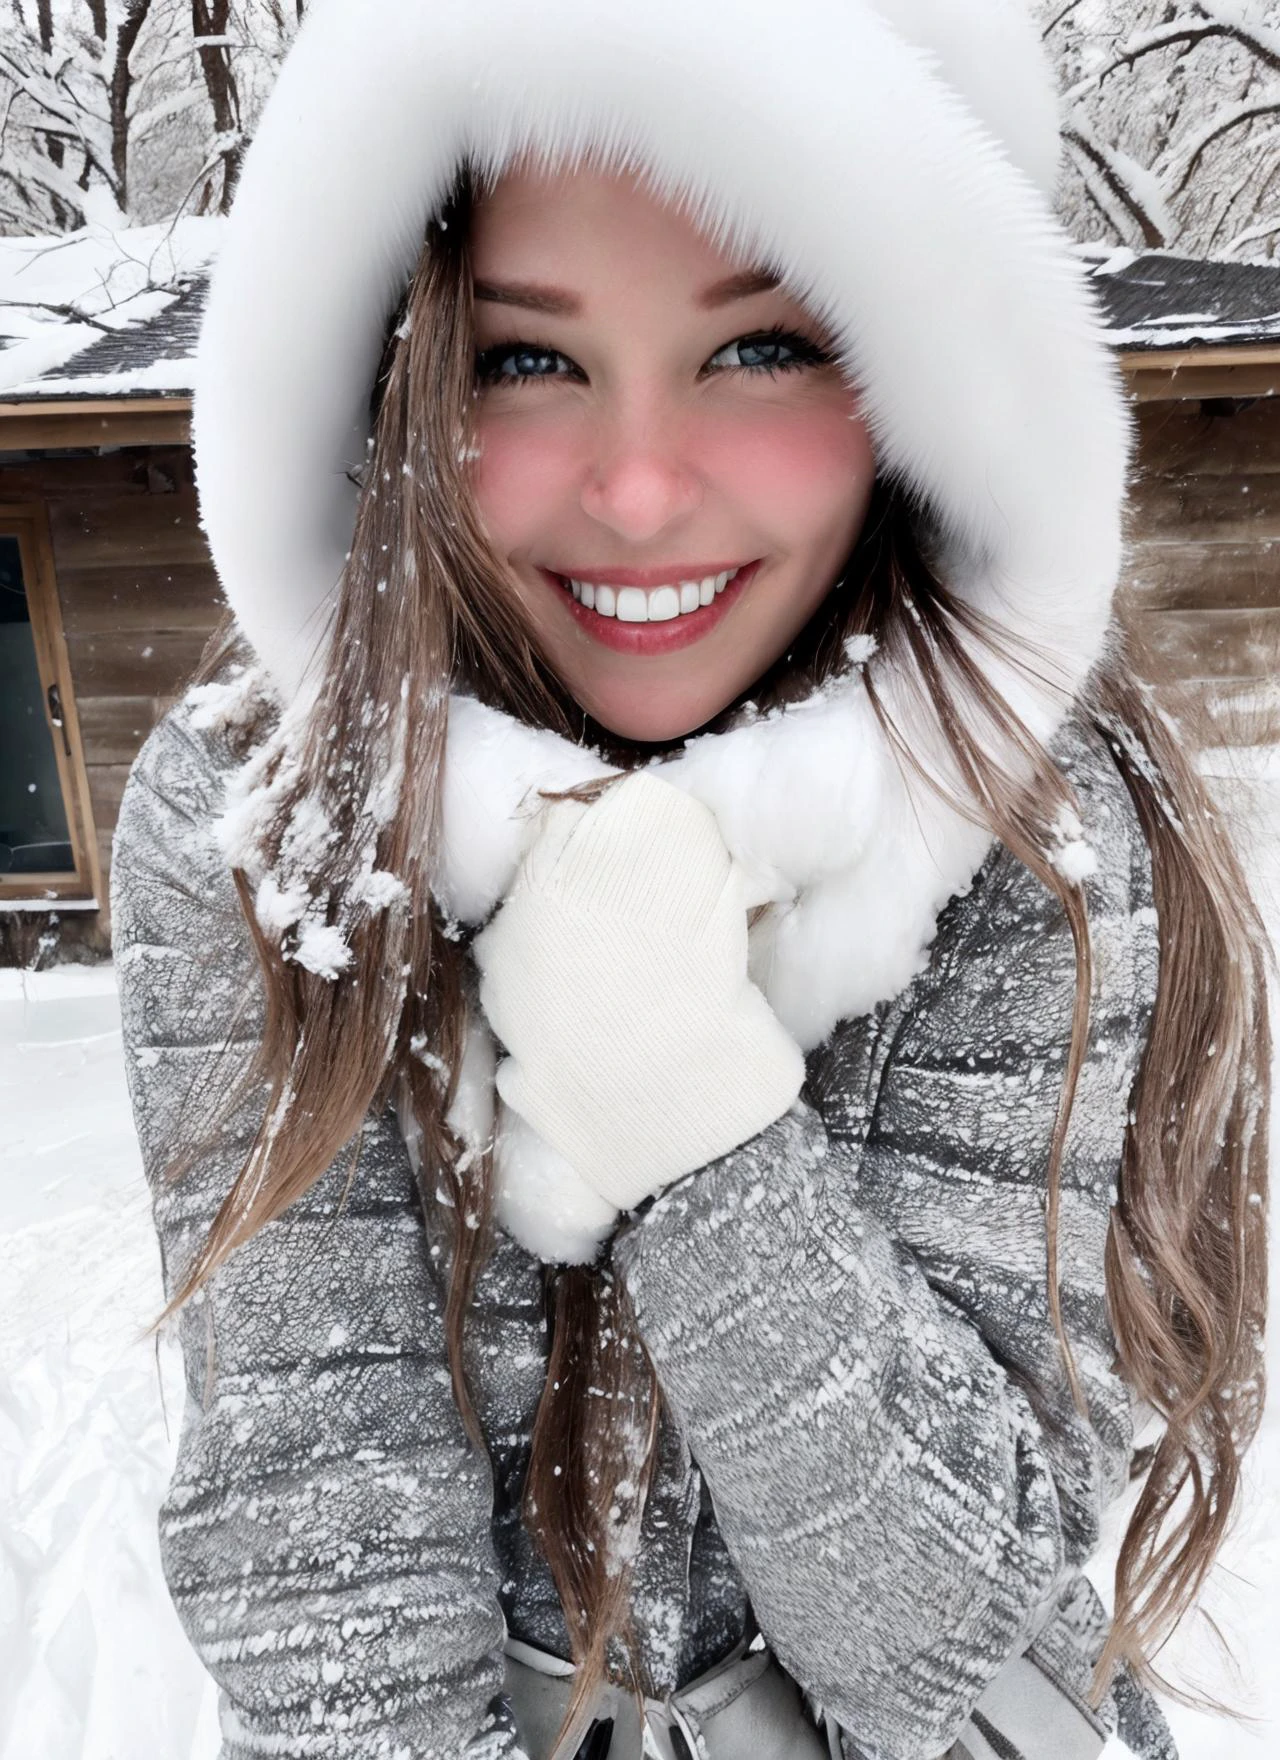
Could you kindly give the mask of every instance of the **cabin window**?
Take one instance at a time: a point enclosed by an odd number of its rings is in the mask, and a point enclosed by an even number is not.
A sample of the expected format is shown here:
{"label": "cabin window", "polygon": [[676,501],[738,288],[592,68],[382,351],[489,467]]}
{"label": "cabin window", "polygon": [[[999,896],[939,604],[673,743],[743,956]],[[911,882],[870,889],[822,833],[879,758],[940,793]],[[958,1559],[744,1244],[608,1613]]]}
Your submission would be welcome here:
{"label": "cabin window", "polygon": [[40,906],[55,901],[92,899],[96,879],[93,834],[84,769],[45,518],[42,507],[0,505],[0,904]]}

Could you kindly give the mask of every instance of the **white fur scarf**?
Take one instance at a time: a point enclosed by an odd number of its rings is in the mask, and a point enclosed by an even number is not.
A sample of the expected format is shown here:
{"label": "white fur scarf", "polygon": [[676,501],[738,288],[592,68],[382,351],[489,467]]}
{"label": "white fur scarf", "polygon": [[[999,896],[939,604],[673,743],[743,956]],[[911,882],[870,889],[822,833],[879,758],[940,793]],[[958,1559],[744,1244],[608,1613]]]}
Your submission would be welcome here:
{"label": "white fur scarf", "polygon": [[[859,674],[855,672],[803,700],[722,733],[694,737],[679,756],[652,765],[665,781],[685,789],[713,811],[730,852],[747,872],[750,904],[772,904],[751,931],[750,975],[803,1050],[819,1045],[838,1021],[898,993],[924,964],[938,910],[969,882],[990,844],[990,833],[966,821],[893,756]],[[451,699],[444,785],[444,836],[434,895],[447,915],[468,925],[482,924],[509,889],[539,806],[538,789],[561,790],[614,772],[596,753],[544,730],[532,729],[466,696]]]}

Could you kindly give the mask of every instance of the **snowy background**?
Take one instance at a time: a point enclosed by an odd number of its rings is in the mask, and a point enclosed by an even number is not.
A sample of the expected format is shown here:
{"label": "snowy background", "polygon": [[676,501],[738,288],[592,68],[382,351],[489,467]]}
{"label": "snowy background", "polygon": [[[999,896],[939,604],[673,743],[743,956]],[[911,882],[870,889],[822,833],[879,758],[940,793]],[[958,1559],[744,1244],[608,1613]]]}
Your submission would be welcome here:
{"label": "snowy background", "polygon": [[[169,1473],[182,1399],[176,1344],[140,1340],[162,1302],[158,1256],[125,1087],[114,978],[110,967],[66,967],[45,972],[0,971],[0,1115],[7,1123],[0,1159],[0,1507],[7,1513],[0,1534],[0,1760],[215,1760],[218,1745],[213,1691],[191,1653],[166,1596],[155,1537],[156,1512]],[[1161,1660],[1183,1684],[1214,1691],[1261,1721],[1253,1728],[1170,1707],[1184,1760],[1264,1760],[1280,1751],[1280,1681],[1273,1661],[1280,1646],[1280,1422],[1273,1406],[1247,1465],[1248,1503],[1198,1613],[1187,1620]],[[1245,838],[1273,934],[1280,930],[1280,753],[1216,752],[1213,764]],[[1112,1511],[1112,1540],[1090,1571],[1105,1597],[1128,1506]],[[1204,1613],[1216,1620],[1239,1666],[1224,1663]],[[1273,1382],[1280,1387],[1280,1349],[1272,1342]]]}

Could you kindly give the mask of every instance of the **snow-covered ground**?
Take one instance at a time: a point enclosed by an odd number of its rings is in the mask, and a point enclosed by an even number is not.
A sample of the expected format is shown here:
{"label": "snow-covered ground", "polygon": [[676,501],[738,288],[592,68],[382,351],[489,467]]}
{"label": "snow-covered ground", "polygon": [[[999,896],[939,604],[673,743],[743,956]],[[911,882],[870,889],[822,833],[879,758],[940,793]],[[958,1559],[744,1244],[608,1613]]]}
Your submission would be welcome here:
{"label": "snow-covered ground", "polygon": [[125,1086],[114,975],[110,968],[84,967],[33,974],[0,970],[0,1273],[0,1754],[4,1760],[201,1760],[217,1754],[215,1701],[166,1597],[155,1538],[155,1512],[170,1466],[182,1399],[175,1348],[139,1340],[161,1304],[159,1259]]}
{"label": "snow-covered ground", "polygon": [[[168,1474],[182,1402],[175,1347],[140,1338],[161,1303],[159,1264],[126,1094],[113,974],[102,967],[0,974],[0,1292],[0,1760],[214,1760],[218,1745],[213,1692],[189,1650],[166,1596],[155,1540],[155,1512]],[[1177,1678],[1225,1696],[1261,1720],[1252,1728],[1171,1707],[1183,1760],[1247,1760],[1280,1752],[1280,1679],[1273,1663],[1280,1637],[1280,1425],[1273,1410],[1248,1464],[1249,1505],[1203,1602],[1239,1658],[1238,1673],[1220,1663],[1205,1616],[1190,1618],[1161,1660]],[[1240,754],[1219,762],[1253,841],[1260,892],[1273,928],[1280,925],[1280,754]],[[1090,1571],[1105,1594],[1114,1556],[1108,1550]],[[1111,1525],[1117,1536],[1128,1511],[1121,1505]]]}

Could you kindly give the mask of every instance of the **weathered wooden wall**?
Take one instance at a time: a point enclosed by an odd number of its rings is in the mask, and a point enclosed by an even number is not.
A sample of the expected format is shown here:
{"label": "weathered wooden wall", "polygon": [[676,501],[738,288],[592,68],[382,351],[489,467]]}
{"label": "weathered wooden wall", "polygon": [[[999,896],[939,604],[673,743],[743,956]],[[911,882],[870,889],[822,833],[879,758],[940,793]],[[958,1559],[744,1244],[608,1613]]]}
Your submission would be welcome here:
{"label": "weathered wooden wall", "polygon": [[[1130,513],[1130,572],[1124,592],[1136,625],[1163,672],[1207,712],[1208,737],[1225,744],[1280,741],[1280,396],[1244,403],[1190,401],[1140,404],[1138,468]],[[223,606],[198,520],[190,450],[175,446],[127,447],[97,456],[54,456],[0,465],[0,501],[40,500],[48,508],[57,580],[89,774],[92,805],[105,879],[121,793],[130,763],[167,698],[193,668]]]}
{"label": "weathered wooden wall", "polygon": [[175,691],[194,665],[223,608],[206,542],[198,526],[191,453],[185,446],[123,448],[98,455],[40,457],[0,464],[0,502],[42,501],[48,513],[55,571],[85,754],[91,802],[105,886],[109,870],[111,840],[128,767],[158,715],[163,699]]}
{"label": "weathered wooden wall", "polygon": [[1150,403],[1139,407],[1138,471],[1131,499],[1131,559],[1125,591],[1128,606],[1163,675],[1205,711],[1206,744],[1265,744],[1280,740],[1280,396],[1245,403],[1213,402]]}

